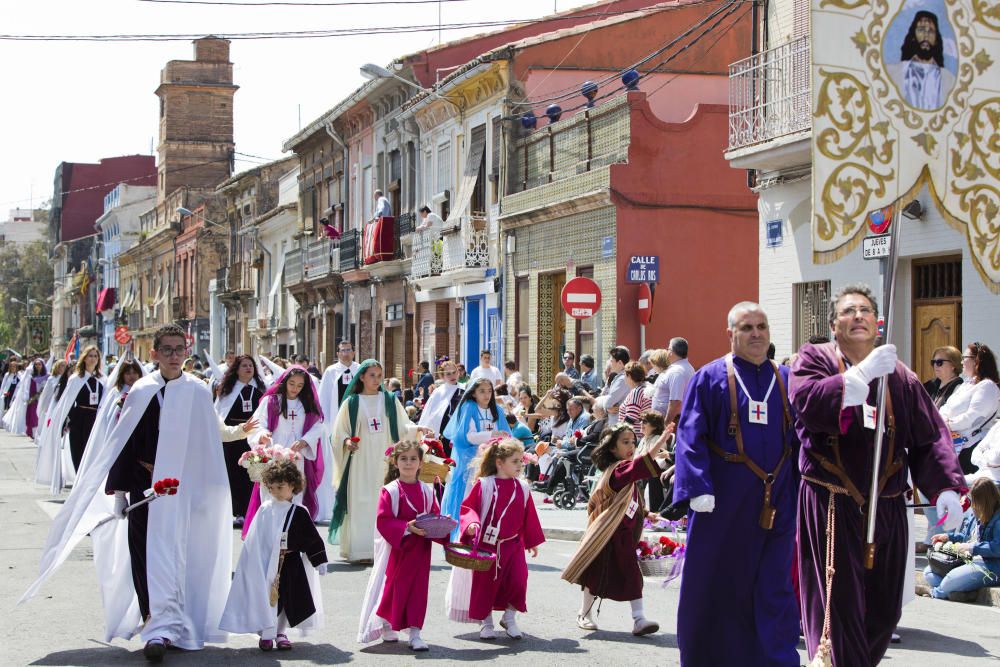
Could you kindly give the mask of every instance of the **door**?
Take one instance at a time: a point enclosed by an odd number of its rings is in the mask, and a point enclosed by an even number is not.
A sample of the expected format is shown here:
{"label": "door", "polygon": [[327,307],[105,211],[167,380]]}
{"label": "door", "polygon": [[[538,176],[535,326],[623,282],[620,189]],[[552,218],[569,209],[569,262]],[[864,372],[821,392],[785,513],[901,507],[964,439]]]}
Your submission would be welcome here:
{"label": "door", "polygon": [[962,350],[961,337],[962,268],[960,256],[913,261],[913,368],[922,382],[932,380],[934,376],[930,363],[934,350],[947,344]]}
{"label": "door", "polygon": [[[465,367],[470,370],[479,365],[479,356],[481,351],[482,313],[484,302],[482,297],[470,297],[466,299],[465,324],[464,330],[465,336]],[[502,360],[494,360],[493,364],[502,366]]]}
{"label": "door", "polygon": [[943,346],[950,345],[961,349],[959,335],[959,304],[956,300],[946,303],[916,305],[914,309],[914,368],[923,383],[934,378],[934,374],[930,364],[934,350]]}

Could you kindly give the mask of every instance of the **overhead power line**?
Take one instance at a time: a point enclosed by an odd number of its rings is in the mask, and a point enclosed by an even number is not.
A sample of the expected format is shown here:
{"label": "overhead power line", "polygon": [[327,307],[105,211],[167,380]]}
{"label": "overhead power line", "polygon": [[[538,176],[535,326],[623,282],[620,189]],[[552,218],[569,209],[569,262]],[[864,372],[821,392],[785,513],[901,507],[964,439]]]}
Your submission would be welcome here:
{"label": "overhead power line", "polygon": [[460,2],[467,2],[471,0],[346,0],[342,2],[296,2],[292,1],[284,2],[263,2],[208,0],[137,0],[141,2],[160,4],[193,5],[225,6],[244,7],[333,7],[367,5],[412,5]]}

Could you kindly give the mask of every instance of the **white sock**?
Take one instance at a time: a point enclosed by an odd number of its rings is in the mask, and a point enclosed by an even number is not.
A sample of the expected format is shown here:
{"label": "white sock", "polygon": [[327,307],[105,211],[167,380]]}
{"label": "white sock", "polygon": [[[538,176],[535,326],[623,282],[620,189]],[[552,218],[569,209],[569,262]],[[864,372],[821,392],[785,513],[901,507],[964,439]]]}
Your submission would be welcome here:
{"label": "white sock", "polygon": [[284,613],[280,614],[277,620],[277,634],[286,634],[288,629],[288,622],[287,617]]}
{"label": "white sock", "polygon": [[643,602],[642,598],[634,600],[630,600],[630,604],[632,612],[632,616],[633,620],[638,620],[644,617],[643,606]]}
{"label": "white sock", "polygon": [[421,632],[420,628],[410,627],[408,630],[410,642],[416,639],[420,639],[420,632]]}
{"label": "white sock", "polygon": [[481,626],[486,627],[493,628],[494,626],[493,613],[489,613],[481,622]]}
{"label": "white sock", "polygon": [[513,621],[515,617],[516,611],[511,605],[503,612],[503,621],[508,622]]}
{"label": "white sock", "polygon": [[594,610],[594,606],[596,602],[596,598],[588,589],[584,588],[583,591],[583,599],[582,606],[579,613],[579,616],[591,618]]}

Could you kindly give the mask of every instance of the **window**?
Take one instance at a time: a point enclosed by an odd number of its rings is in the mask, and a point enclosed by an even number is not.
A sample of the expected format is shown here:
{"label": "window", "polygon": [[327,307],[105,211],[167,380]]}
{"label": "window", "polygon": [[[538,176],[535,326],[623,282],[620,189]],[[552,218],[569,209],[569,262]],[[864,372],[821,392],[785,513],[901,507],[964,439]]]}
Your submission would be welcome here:
{"label": "window", "polygon": [[403,319],[403,303],[395,303],[386,305],[386,312],[385,321],[395,321]]}
{"label": "window", "polygon": [[793,284],[794,296],[793,300],[795,312],[794,351],[808,341],[810,337],[820,335],[830,336],[828,317],[828,305],[831,294],[831,281],[817,281]]}
{"label": "window", "polygon": [[434,194],[433,185],[433,153],[429,151],[424,154],[424,168],[422,173],[423,199],[422,205],[430,205],[432,199]]}
{"label": "window", "polygon": [[434,341],[432,338],[432,325],[430,320],[424,320],[422,324],[421,335],[421,348],[422,352],[421,357],[422,360],[433,361],[436,357],[434,350]]}
{"label": "window", "polygon": [[[575,353],[577,362],[582,354],[595,355],[594,344],[594,328],[595,318],[591,317],[583,320],[575,320],[576,331],[575,332],[575,343],[576,349],[572,351]],[[594,270],[591,265],[590,267],[580,267],[577,272],[577,276],[594,279]]]}
{"label": "window", "polygon": [[362,221],[362,225],[373,217],[373,198],[372,175],[372,169],[370,165],[363,169],[363,174],[362,178],[363,184],[363,195],[364,201],[363,206],[364,216]]}
{"label": "window", "polygon": [[446,142],[438,147],[437,164],[437,177],[435,193],[441,193],[452,188],[451,181],[451,144]]}
{"label": "window", "polygon": [[530,359],[530,345],[529,334],[530,310],[529,306],[530,296],[530,286],[528,277],[524,276],[515,279],[515,338],[516,342],[515,363],[518,369],[526,370]]}

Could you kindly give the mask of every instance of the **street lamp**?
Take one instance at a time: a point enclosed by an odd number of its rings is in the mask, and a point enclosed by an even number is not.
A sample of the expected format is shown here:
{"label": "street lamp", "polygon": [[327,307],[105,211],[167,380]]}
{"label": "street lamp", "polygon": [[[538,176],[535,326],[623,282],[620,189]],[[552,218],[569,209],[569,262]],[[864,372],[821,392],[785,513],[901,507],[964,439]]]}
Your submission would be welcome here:
{"label": "street lamp", "polygon": [[463,106],[449,97],[445,96],[430,88],[425,88],[414,82],[408,80],[378,65],[372,63],[368,63],[360,67],[360,72],[362,76],[370,80],[374,80],[391,78],[397,80],[417,89],[429,95],[450,103],[456,107],[460,112],[464,111]]}
{"label": "street lamp", "polygon": [[[198,214],[206,224],[226,229],[228,232],[229,228],[228,225],[212,221],[206,218],[202,213]],[[189,217],[194,217],[196,214],[192,211],[184,207],[177,207],[175,210],[179,215]]]}
{"label": "street lamp", "polygon": [[52,306],[43,302],[30,298],[28,300],[29,304],[40,306],[47,308],[52,311]]}

